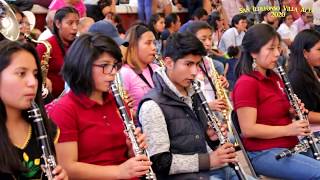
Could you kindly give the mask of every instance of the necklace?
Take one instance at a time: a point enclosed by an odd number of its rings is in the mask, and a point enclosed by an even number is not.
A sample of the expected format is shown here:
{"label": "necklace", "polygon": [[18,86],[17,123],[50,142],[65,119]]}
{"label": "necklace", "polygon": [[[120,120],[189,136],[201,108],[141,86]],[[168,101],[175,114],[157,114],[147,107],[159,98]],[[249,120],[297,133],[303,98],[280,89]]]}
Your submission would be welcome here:
{"label": "necklace", "polygon": [[31,138],[32,133],[32,129],[31,125],[28,125],[28,133],[25,139],[25,142],[20,146],[16,144],[13,144],[20,149],[24,149],[28,144]]}

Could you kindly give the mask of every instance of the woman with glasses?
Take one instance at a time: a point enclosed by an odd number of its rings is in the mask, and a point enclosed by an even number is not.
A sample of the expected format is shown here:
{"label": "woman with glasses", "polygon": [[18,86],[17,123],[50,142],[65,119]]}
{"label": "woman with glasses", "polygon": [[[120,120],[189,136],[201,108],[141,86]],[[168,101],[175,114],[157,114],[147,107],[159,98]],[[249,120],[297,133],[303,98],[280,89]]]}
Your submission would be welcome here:
{"label": "woman with glasses", "polygon": [[[110,90],[110,86],[115,77],[115,75],[121,66],[121,62],[122,54],[117,44],[109,37],[99,34],[84,34],[77,39],[72,45],[67,53],[62,71],[62,75],[70,87],[70,91],[55,103],[47,107],[49,116],[54,120],[61,130],[61,134],[57,146],[57,152],[59,161],[66,170],[69,175],[70,179],[135,179],[147,173],[151,163],[145,155],[130,157],[131,151],[131,145],[124,132],[124,126],[119,113],[113,96]],[[138,128],[135,132],[138,142],[141,148],[146,148],[145,139]]]}

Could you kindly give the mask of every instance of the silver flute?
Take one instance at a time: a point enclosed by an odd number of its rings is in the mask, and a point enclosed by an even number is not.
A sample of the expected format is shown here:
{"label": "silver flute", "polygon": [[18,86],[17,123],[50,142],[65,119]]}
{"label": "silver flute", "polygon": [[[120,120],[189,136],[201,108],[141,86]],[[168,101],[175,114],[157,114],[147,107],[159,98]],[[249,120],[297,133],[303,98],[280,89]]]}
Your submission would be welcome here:
{"label": "silver flute", "polygon": [[[136,128],[134,124],[127,111],[122,98],[118,90],[118,88],[115,81],[111,85],[111,89],[114,97],[120,114],[124,123],[125,127],[125,129],[132,144],[132,146],[135,156],[140,155],[145,155],[149,158],[148,152],[146,150],[139,147],[139,144],[136,137],[134,133]],[[145,176],[145,179],[152,180],[156,180],[156,176],[151,167],[150,167],[148,172]]]}
{"label": "silver flute", "polygon": [[36,135],[41,149],[42,150],[42,154],[41,158],[43,159],[44,163],[43,169],[48,180],[52,180],[54,178],[54,174],[52,172],[55,168],[57,166],[55,158],[49,142],[47,133],[44,124],[41,112],[37,104],[33,101],[30,110],[28,110],[28,118],[31,119],[35,128]]}
{"label": "silver flute", "polygon": [[[207,116],[208,124],[216,133],[220,142],[220,145],[230,142],[229,138],[223,135],[223,133],[221,130],[222,124],[215,114],[211,111],[206,99],[203,93],[200,88],[199,82],[195,81],[193,81],[192,84],[196,94],[200,100],[201,102],[202,108]],[[248,180],[243,169],[240,165],[239,163],[235,162],[227,164],[234,169],[237,175],[240,180]]]}
{"label": "silver flute", "polygon": [[[309,149],[310,149],[313,155],[313,159],[320,160],[320,152],[318,147],[317,144],[319,141],[312,132],[310,135],[306,136],[302,139],[300,139],[300,142],[294,148],[287,150],[284,151],[277,155],[276,158],[278,160],[296,153],[305,152]],[[278,72],[283,82],[285,87],[284,89],[287,96],[289,100],[290,104],[294,109],[298,117],[298,120],[306,120],[308,123],[309,121],[307,114],[303,113],[302,110],[299,105],[297,96],[294,92],[290,82],[285,72],[283,67],[278,63],[276,69]]]}

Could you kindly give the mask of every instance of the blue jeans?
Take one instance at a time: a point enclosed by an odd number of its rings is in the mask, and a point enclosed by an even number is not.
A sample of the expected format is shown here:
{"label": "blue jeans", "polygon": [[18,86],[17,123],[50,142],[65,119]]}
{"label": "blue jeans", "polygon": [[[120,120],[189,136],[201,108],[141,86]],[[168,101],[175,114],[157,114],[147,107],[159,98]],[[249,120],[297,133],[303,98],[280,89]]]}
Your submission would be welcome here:
{"label": "blue jeans", "polygon": [[[236,174],[236,173],[233,169],[228,166],[225,166],[225,167],[213,170],[212,170],[208,173],[210,173],[210,180],[239,180],[239,179]],[[246,175],[247,179],[250,180],[256,180],[256,179],[250,176]]]}
{"label": "blue jeans", "polygon": [[292,156],[288,157],[278,160],[275,159],[275,156],[286,149],[284,148],[274,148],[266,150],[252,152],[248,152],[248,155],[257,174],[259,174],[271,177],[284,179],[309,180],[313,180],[320,179],[320,162],[306,155],[300,154],[293,154]]}
{"label": "blue jeans", "polygon": [[138,0],[138,16],[140,20],[147,24],[148,23],[149,23],[150,18],[152,15],[152,0]]}
{"label": "blue jeans", "polygon": [[234,170],[231,168],[227,166],[225,167],[213,170],[210,171],[210,180],[238,180],[238,178]]}

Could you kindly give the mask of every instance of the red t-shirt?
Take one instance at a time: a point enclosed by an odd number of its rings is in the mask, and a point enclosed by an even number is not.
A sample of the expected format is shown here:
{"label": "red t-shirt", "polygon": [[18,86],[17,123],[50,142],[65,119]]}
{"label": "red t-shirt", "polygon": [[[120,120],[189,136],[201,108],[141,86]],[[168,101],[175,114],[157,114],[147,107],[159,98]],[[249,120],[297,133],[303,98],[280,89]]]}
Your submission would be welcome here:
{"label": "red t-shirt", "polygon": [[[234,104],[235,110],[242,107],[252,107],[257,109],[257,118],[256,123],[274,126],[282,126],[290,124],[292,121],[290,117],[289,111],[290,105],[284,90],[284,86],[279,76],[273,72],[267,77],[263,76],[260,72],[254,71],[251,76],[247,75],[242,75],[238,80],[235,85],[232,96]],[[298,141],[297,137],[291,137],[283,137],[271,139],[243,138],[244,144],[248,151],[255,151],[264,150],[272,148],[290,148],[296,145]]]}
{"label": "red t-shirt", "polygon": [[78,144],[78,161],[98,165],[119,165],[128,159],[127,156],[128,148],[126,144],[126,136],[124,133],[124,125],[117,108],[114,98],[110,92],[106,97],[103,105],[100,105],[83,95],[77,96],[72,92],[69,92],[58,101],[50,104],[46,107],[50,118],[59,126],[61,134],[60,133],[59,142],[71,142],[76,141]]}
{"label": "red t-shirt", "polygon": [[[56,98],[61,94],[64,89],[64,81],[61,75],[60,74],[61,69],[64,62],[64,56],[58,43],[58,41],[55,35],[46,40],[50,43],[52,47],[50,55],[49,64],[48,78],[51,80],[52,84],[52,95]],[[42,44],[38,44],[36,48],[37,51],[40,59],[42,59],[43,54],[46,52],[46,47]],[[69,46],[64,45],[65,51],[66,53]]]}

